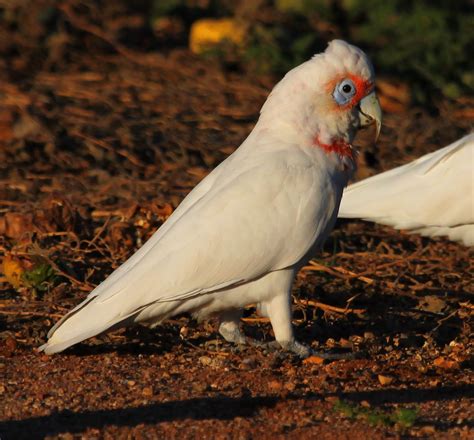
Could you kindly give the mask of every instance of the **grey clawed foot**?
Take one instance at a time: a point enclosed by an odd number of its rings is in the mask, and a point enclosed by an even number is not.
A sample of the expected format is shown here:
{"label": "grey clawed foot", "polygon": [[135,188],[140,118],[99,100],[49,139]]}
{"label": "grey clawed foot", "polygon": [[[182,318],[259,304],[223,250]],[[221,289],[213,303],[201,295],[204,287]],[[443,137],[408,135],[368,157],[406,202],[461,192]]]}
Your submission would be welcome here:
{"label": "grey clawed foot", "polygon": [[[340,360],[353,359],[358,356],[354,353],[328,353],[316,351],[294,339],[292,334],[291,321],[288,321],[288,326],[277,327],[278,330],[284,329],[286,332],[280,332],[280,335],[276,334],[277,337],[280,336],[280,341],[263,342],[247,337],[240,331],[240,320],[241,312],[237,310],[224,312],[221,316],[221,321],[219,327],[219,332],[225,340],[238,346],[247,345],[258,347],[271,352],[279,352],[282,354],[293,354],[302,359],[312,356],[317,356],[326,360]],[[281,340],[281,336],[290,338],[290,340]]]}
{"label": "grey clawed foot", "polygon": [[219,332],[224,339],[228,342],[233,343],[239,345],[243,345],[248,343],[248,341],[244,334],[241,331],[239,327],[238,322],[232,321],[222,321],[219,327]]}
{"label": "grey clawed foot", "polygon": [[280,343],[276,341],[266,342],[259,341],[245,336],[241,333],[239,329],[231,329],[219,328],[220,334],[229,342],[239,345],[248,345],[263,349],[272,352],[278,352],[282,354],[286,353],[295,355],[301,359],[305,359],[311,356],[316,356],[328,361],[343,360],[350,360],[358,358],[357,354],[352,352],[348,353],[328,353],[314,350],[307,346],[297,341],[295,341]]}
{"label": "grey clawed foot", "polygon": [[286,342],[281,343],[276,341],[267,342],[263,342],[252,340],[250,343],[255,346],[266,350],[270,352],[275,352],[283,354],[292,354],[297,356],[303,359],[311,355],[311,349],[305,345],[300,343],[296,341]]}
{"label": "grey clawed foot", "polygon": [[322,352],[314,350],[311,350],[311,352],[310,356],[316,356],[326,360],[351,360],[356,359],[359,357],[356,353],[352,352],[344,353],[330,353]]}
{"label": "grey clawed foot", "polygon": [[294,354],[303,359],[307,358],[307,357],[311,356],[312,352],[311,348],[295,340],[294,341],[284,342],[282,342],[279,344],[283,350],[290,352]]}
{"label": "grey clawed foot", "polygon": [[322,352],[314,350],[307,346],[297,341],[293,341],[280,343],[274,341],[265,345],[267,349],[268,348],[275,350],[283,350],[287,352],[292,353],[302,359],[307,358],[311,356],[317,356],[323,359],[328,360],[348,360],[355,359],[358,357],[356,353],[330,353]]}

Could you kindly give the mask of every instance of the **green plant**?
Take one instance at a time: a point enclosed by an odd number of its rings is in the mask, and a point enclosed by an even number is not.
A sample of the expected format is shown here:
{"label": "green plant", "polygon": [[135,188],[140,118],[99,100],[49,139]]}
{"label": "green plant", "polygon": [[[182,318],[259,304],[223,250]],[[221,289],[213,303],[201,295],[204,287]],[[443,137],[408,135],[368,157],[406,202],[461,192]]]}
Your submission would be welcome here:
{"label": "green plant", "polygon": [[49,286],[55,282],[57,277],[55,272],[52,266],[45,262],[38,262],[30,269],[24,271],[21,275],[21,280],[24,286],[30,288],[33,292],[33,296],[38,296],[42,294],[48,290]]}
{"label": "green plant", "polygon": [[447,97],[454,98],[474,92],[474,59],[472,55],[474,48],[474,6],[467,0],[453,2],[445,0],[422,0],[414,2],[410,0],[341,0],[274,0],[273,7],[267,6],[266,16],[271,17],[263,24],[256,15],[247,17],[249,33],[248,43],[243,59],[248,68],[262,72],[276,72],[280,74],[309,58],[312,54],[323,49],[327,40],[337,37],[347,39],[367,50],[375,64],[377,72],[394,76],[410,84],[415,102],[424,103],[441,94]]}
{"label": "green plant", "polygon": [[418,414],[418,409],[400,408],[393,413],[391,417],[392,422],[406,428],[413,426],[416,421]]}
{"label": "green plant", "polygon": [[399,408],[392,412],[385,412],[376,408],[368,408],[341,400],[337,400],[334,404],[334,410],[341,413],[346,417],[350,419],[365,419],[371,426],[381,425],[385,426],[396,425],[406,428],[413,426],[416,421],[418,414],[418,408]]}

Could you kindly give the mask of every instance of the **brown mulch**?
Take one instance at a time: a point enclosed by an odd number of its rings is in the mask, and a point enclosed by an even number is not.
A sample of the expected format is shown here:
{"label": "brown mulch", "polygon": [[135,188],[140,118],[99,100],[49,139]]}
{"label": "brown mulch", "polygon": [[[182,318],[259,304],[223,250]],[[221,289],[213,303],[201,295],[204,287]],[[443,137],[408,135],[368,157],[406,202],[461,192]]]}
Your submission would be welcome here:
{"label": "brown mulch", "polygon": [[[260,349],[232,347],[218,336],[215,320],[199,325],[186,316],[178,317],[153,330],[142,328],[125,329],[84,342],[60,355],[49,357],[35,352],[53,323],[134,252],[151,236],[194,185],[239,145],[252,129],[262,103],[276,79],[230,70],[195,57],[184,49],[142,51],[124,44],[118,35],[123,26],[112,13],[103,16],[113,24],[99,26],[79,8],[61,8],[63,28],[45,50],[30,42],[45,37],[43,28],[34,23],[19,29],[0,25],[1,41],[0,90],[0,249],[5,258],[25,272],[46,265],[55,273],[41,283],[20,278],[14,288],[12,276],[0,275],[0,438],[286,438],[357,439],[412,438],[472,438],[474,434],[472,317],[474,308],[473,263],[471,250],[441,238],[429,239],[362,222],[340,221],[321,254],[299,274],[294,290],[294,319],[298,338],[320,350],[358,353],[357,359],[327,362],[315,357],[305,361]],[[474,101],[439,102],[435,109],[390,105],[390,97],[385,97],[386,112],[383,131],[377,150],[369,144],[370,133],[362,134],[360,178],[393,167],[447,144],[466,133],[473,123],[465,116],[474,106]],[[248,308],[244,320],[247,335],[271,341],[271,326]],[[412,426],[374,415],[395,413],[400,410],[412,410],[417,416]],[[118,29],[116,33],[102,34],[101,28]],[[132,28],[137,19],[130,15],[127,29]]]}

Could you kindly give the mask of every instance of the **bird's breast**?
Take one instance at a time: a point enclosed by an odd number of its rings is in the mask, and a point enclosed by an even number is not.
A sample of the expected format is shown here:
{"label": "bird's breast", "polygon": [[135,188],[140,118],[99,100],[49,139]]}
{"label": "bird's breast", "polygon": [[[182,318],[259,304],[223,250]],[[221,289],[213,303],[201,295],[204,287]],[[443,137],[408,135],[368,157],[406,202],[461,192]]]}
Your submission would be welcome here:
{"label": "bird's breast", "polygon": [[292,177],[288,178],[279,200],[285,200],[286,213],[276,217],[291,216],[291,222],[292,226],[286,238],[287,246],[293,255],[293,261],[303,263],[321,247],[333,227],[335,222],[345,180],[329,167],[318,162],[314,167],[310,167],[295,173]]}

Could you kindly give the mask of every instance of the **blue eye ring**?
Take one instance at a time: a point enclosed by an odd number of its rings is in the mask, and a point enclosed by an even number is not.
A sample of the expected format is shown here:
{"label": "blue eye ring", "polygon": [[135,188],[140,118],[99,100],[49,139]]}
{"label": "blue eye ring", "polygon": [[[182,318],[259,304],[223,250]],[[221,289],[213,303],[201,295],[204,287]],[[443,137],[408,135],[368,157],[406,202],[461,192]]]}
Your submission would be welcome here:
{"label": "blue eye ring", "polygon": [[336,85],[333,94],[333,96],[336,102],[340,105],[344,105],[348,103],[356,93],[356,87],[354,83],[351,79],[345,79]]}

